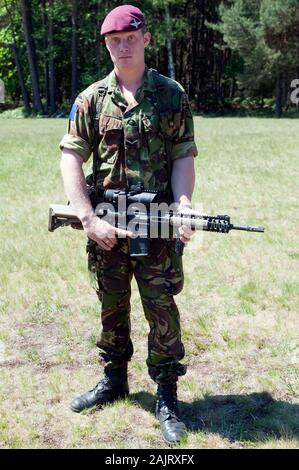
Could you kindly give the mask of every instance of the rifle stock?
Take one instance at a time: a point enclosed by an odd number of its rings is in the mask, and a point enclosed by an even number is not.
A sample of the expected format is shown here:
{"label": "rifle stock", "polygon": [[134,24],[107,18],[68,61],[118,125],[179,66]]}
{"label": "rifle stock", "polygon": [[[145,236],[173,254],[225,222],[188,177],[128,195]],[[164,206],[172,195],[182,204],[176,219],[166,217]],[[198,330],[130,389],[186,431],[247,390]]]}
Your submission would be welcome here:
{"label": "rifle stock", "polygon": [[83,228],[80,220],[76,215],[75,211],[72,206],[68,205],[62,205],[54,204],[49,206],[49,216],[48,229],[51,233],[58,228],[63,226],[74,225],[79,226],[75,228]]}

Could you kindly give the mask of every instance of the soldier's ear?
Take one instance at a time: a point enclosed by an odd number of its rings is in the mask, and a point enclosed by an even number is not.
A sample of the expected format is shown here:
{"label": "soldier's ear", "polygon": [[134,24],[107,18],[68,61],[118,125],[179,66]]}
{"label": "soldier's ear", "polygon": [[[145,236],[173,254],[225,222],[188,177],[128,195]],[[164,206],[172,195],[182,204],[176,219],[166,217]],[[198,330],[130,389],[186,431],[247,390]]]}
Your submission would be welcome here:
{"label": "soldier's ear", "polygon": [[151,38],[151,34],[150,32],[146,32],[143,37],[144,39],[144,46],[147,47],[150,42]]}

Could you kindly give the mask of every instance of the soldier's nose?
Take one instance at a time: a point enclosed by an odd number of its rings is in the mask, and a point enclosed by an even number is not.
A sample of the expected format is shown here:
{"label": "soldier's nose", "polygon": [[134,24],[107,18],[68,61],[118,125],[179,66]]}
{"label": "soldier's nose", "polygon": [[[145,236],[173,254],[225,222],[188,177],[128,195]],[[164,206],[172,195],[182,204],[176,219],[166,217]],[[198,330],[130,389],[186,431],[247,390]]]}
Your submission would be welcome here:
{"label": "soldier's nose", "polygon": [[126,43],[122,43],[120,47],[120,51],[123,52],[124,51],[128,51],[128,45]]}

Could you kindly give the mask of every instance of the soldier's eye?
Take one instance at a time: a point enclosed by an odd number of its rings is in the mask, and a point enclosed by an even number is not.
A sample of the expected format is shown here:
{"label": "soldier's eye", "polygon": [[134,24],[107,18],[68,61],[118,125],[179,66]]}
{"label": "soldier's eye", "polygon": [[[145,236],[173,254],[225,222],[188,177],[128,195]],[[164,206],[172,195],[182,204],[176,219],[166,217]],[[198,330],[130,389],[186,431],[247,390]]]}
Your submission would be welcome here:
{"label": "soldier's eye", "polygon": [[115,37],[111,37],[113,38],[110,38],[110,42],[112,45],[116,45],[119,44],[119,38]]}

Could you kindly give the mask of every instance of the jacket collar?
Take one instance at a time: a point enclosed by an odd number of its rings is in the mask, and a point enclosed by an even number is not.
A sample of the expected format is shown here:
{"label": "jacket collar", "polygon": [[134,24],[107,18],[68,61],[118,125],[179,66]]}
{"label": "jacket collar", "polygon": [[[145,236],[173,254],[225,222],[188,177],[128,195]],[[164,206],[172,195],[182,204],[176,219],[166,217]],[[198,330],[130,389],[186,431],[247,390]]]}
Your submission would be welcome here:
{"label": "jacket collar", "polygon": [[[153,75],[154,72],[146,66],[145,70],[143,83],[136,92],[136,99],[139,103],[146,91],[146,93],[154,94],[156,90]],[[122,96],[117,78],[114,69],[109,75],[108,82],[108,86],[107,93],[112,94],[113,96],[117,95],[117,97]]]}

